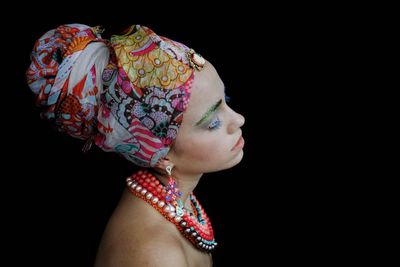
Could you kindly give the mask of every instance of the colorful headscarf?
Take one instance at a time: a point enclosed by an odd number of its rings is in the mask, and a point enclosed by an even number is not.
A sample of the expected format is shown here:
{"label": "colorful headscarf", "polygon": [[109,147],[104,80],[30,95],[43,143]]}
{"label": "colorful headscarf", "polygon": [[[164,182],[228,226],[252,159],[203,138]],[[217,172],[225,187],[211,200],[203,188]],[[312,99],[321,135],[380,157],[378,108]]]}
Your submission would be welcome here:
{"label": "colorful headscarf", "polygon": [[[158,160],[166,155],[177,136],[178,131],[183,119],[183,113],[188,106],[195,69],[200,70],[204,63],[204,59],[182,44],[157,35],[149,28],[135,24],[122,36],[113,35],[109,43],[102,39],[98,33],[100,29],[78,24],[62,25],[48,32],[38,40],[32,53],[32,63],[27,72],[28,84],[37,97],[37,103],[46,108],[42,114],[45,118],[54,121],[58,129],[80,139],[94,138],[96,144],[104,150],[117,152],[138,165],[145,167],[155,166]],[[102,90],[96,86],[96,64],[90,67],[89,72],[74,85],[69,85],[72,71],[82,52],[91,42],[104,42],[109,47],[110,57],[108,64],[102,72]]]}
{"label": "colorful headscarf", "polygon": [[71,88],[69,84],[73,67],[83,51],[91,42],[104,42],[98,33],[98,28],[92,28],[88,26],[79,24],[70,24],[68,25],[63,25],[44,34],[36,43],[32,52],[31,57],[32,62],[26,74],[28,84],[33,92],[37,95],[36,101],[37,105],[43,107],[42,117],[46,119],[54,121],[60,131],[63,131],[74,137],[82,139],[87,139],[92,133],[96,118],[97,108],[96,96],[98,92],[95,80],[96,73],[94,65],[78,84]]}

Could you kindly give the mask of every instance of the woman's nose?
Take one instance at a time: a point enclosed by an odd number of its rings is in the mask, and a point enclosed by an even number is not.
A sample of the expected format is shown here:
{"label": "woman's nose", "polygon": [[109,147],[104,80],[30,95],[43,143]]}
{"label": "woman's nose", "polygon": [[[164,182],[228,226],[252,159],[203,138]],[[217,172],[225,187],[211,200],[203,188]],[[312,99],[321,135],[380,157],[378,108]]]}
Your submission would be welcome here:
{"label": "woman's nose", "polygon": [[228,129],[229,133],[235,133],[238,129],[239,128],[243,126],[245,122],[245,120],[244,116],[232,110],[234,116],[231,123],[230,124]]}

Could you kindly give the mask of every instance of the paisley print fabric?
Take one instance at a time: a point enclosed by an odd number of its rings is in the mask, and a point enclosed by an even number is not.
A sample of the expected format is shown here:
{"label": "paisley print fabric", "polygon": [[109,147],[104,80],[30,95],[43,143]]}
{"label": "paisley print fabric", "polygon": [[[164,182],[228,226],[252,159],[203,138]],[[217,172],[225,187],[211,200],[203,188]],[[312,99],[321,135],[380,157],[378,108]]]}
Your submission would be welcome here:
{"label": "paisley print fabric", "polygon": [[86,139],[92,134],[98,107],[96,100],[98,89],[95,82],[96,71],[94,66],[89,67],[88,73],[73,87],[69,86],[72,70],[84,49],[92,42],[104,42],[97,33],[97,29],[81,24],[68,24],[49,31],[45,34],[37,41],[31,54],[31,64],[26,73],[27,77],[27,82],[31,89],[36,95],[36,101],[37,105],[42,107],[42,118],[53,121],[59,130],[65,132],[74,137],[81,139]]}
{"label": "paisley print fabric", "polygon": [[[129,160],[142,167],[151,167],[167,154],[176,137],[183,118],[183,114],[188,105],[195,72],[189,63],[188,53],[190,49],[182,44],[156,34],[146,26],[134,25],[127,30],[125,34],[112,36],[110,41],[103,40],[98,33],[98,29],[78,24],[62,25],[48,32],[38,40],[32,53],[32,63],[27,72],[28,84],[37,97],[37,103],[45,108],[43,113],[44,118],[54,121],[58,129],[80,139],[94,139],[95,144],[106,151],[119,153]],[[108,64],[101,71],[101,87],[97,82],[99,70],[94,65],[89,67],[87,73],[73,86],[69,85],[72,70],[82,52],[92,42],[102,42],[108,46]]]}

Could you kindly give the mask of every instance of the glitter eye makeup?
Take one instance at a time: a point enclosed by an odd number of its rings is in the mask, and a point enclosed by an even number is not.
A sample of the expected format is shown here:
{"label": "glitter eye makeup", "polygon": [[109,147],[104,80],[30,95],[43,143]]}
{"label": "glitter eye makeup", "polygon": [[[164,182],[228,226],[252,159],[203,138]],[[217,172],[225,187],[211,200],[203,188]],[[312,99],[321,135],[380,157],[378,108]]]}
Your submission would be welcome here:
{"label": "glitter eye makeup", "polygon": [[208,129],[212,130],[219,129],[221,127],[222,123],[222,121],[217,117],[215,117],[210,123],[208,127]]}

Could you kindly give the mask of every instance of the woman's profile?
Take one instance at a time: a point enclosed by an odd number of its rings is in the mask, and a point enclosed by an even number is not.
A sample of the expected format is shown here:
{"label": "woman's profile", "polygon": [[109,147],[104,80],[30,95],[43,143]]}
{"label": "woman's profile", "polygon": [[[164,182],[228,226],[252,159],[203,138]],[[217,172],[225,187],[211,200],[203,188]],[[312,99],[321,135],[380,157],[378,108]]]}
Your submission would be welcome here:
{"label": "woman's profile", "polygon": [[218,246],[210,220],[193,192],[203,174],[231,168],[240,162],[243,156],[244,141],[241,129],[245,118],[231,109],[225,101],[224,84],[212,64],[187,46],[157,34],[145,26],[133,25],[120,35],[114,35],[108,40],[101,38],[101,28],[78,24],[65,24],[44,34],[35,44],[31,57],[32,62],[26,74],[29,86],[36,96],[37,104],[42,109],[41,116],[55,125],[58,130],[76,138],[85,140],[84,151],[88,150],[93,143],[105,151],[117,153],[142,169],[127,177],[119,177],[126,180],[126,188],[105,229],[96,257],[95,267],[124,266],[212,266],[212,253]]}

